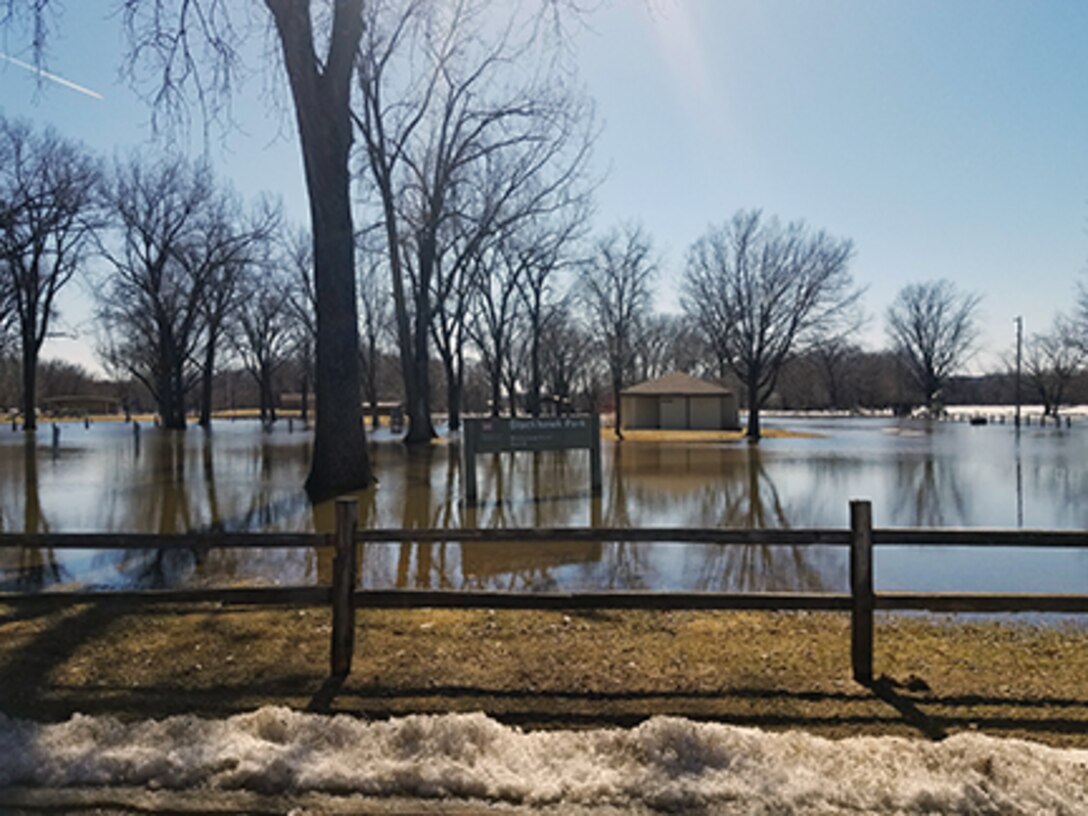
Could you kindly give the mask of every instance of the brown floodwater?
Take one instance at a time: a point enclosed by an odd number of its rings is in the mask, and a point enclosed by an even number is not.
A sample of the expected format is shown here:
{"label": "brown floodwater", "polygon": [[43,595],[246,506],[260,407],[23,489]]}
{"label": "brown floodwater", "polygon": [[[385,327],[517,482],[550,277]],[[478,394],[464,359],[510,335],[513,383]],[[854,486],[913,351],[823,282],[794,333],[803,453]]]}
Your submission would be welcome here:
{"label": "brown floodwater", "polygon": [[[811,432],[816,438],[765,439],[758,447],[739,443],[603,443],[603,494],[590,497],[589,454],[583,451],[483,455],[478,458],[479,505],[463,507],[460,450],[456,440],[410,450],[383,430],[372,438],[371,454],[378,485],[357,494],[363,526],[412,528],[605,526],[610,527],[844,527],[850,498],[870,498],[876,525],[1088,528],[1088,427],[1012,429],[1011,425],[899,422],[888,419],[772,419],[769,424]],[[219,422],[212,431],[170,432],[115,423],[62,424],[56,445],[49,425],[34,435],[0,431],[0,530],[36,532],[330,531],[333,521],[332,503],[310,505],[302,489],[310,453],[310,434],[282,423],[268,433],[253,422]],[[454,533],[446,544],[373,544],[363,550],[363,585],[532,591],[583,589],[811,590],[844,591],[847,559],[842,549],[769,546],[719,548],[671,543],[640,545],[619,541],[538,545],[459,543]],[[6,590],[316,583],[328,580],[327,558],[311,550],[74,551],[28,549],[0,551],[0,587]],[[902,548],[877,551],[877,586],[888,589],[1083,592],[1088,581],[1088,552]]]}

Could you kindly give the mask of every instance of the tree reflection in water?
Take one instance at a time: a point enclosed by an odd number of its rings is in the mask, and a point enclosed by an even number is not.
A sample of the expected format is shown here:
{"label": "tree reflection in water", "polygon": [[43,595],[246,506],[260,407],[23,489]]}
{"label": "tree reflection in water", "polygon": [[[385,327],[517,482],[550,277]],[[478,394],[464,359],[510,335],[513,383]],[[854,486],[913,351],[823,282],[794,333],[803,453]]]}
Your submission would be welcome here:
{"label": "tree reflection in water", "polygon": [[[624,526],[639,526],[645,511],[660,515],[677,508],[676,526],[743,528],[790,528],[790,514],[766,466],[760,446],[680,445],[635,446],[614,458],[623,502],[637,509],[637,515],[613,509],[626,522]],[[683,572],[692,576],[692,588],[704,591],[764,591],[772,589],[800,591],[823,591],[840,569],[839,560],[824,551],[793,545],[734,545],[718,547],[711,545],[672,546]],[[654,575],[650,583],[658,586],[665,577]]]}
{"label": "tree reflection in water", "polygon": [[[1011,429],[940,425],[928,436],[911,426],[900,434],[892,424],[856,421],[849,432],[823,440],[776,440],[762,445],[605,443],[603,494],[590,496],[588,455],[584,450],[479,457],[480,506],[463,508],[460,451],[456,441],[411,450],[396,442],[371,443],[378,485],[358,493],[362,526],[423,528],[496,527],[740,527],[843,526],[848,498],[870,494],[882,525],[1012,525],[1017,517],[1013,499],[1024,500],[1028,526],[1082,528],[1088,524],[1083,496],[1088,479],[1086,437],[1079,430],[1023,433],[1018,457]],[[47,447],[22,434],[0,436],[0,529],[37,532],[82,530],[167,533],[210,530],[333,531],[334,503],[310,506],[302,489],[309,442],[305,434],[261,433],[256,423],[219,424],[210,434],[143,429],[138,457],[130,424],[64,430],[55,461]],[[364,586],[511,588],[521,590],[597,588],[841,590],[845,574],[845,554],[837,549],[761,546],[720,548],[683,544],[633,545],[628,542],[483,545],[459,542],[455,533],[448,542],[375,544],[361,553]],[[121,552],[32,551],[0,553],[0,583],[48,587],[63,579],[99,586],[231,585],[238,582],[327,583],[331,574],[331,551],[321,550]],[[1022,483],[1016,483],[1015,463],[1021,462]]]}
{"label": "tree reflection in water", "polygon": [[[647,586],[646,576],[648,571],[646,560],[647,550],[646,546],[623,541],[612,541],[605,544],[603,589],[641,589]],[[604,507],[604,526],[611,528],[630,528],[634,526],[627,491],[628,476],[623,462],[629,453],[629,445],[617,443],[613,446],[612,465],[607,481],[608,487],[602,503]]]}
{"label": "tree reflection in water", "polygon": [[[61,581],[62,573],[54,548],[40,547],[23,547],[18,550],[18,561],[14,568],[14,589],[21,591],[35,591]],[[38,462],[38,451],[35,432],[26,432],[23,450],[24,503],[22,533],[48,533],[51,529],[42,511],[39,485]],[[53,456],[58,455],[54,447]]]}
{"label": "tree reflection in water", "polygon": [[[161,430],[147,434],[143,444],[147,454],[142,460],[142,466],[148,468],[150,480],[158,489],[137,491],[129,505],[129,510],[135,517],[138,528],[166,535],[192,531],[193,515],[189,497],[189,485],[186,479],[186,432]],[[177,549],[123,550],[116,565],[117,571],[125,576],[128,586],[144,589],[161,589],[181,584],[200,562],[203,554],[195,548]]]}
{"label": "tree reflection in water", "polygon": [[[759,545],[713,547],[700,566],[696,583],[697,589],[709,591],[760,591],[781,590],[818,592],[827,590],[827,564],[820,561],[818,551],[810,547],[791,545]],[[735,489],[729,489],[728,482],[722,491],[722,526],[764,529],[789,529],[791,524],[778,489],[767,471],[761,449],[756,445],[746,445],[743,471],[735,480]]]}
{"label": "tree reflection in water", "polygon": [[[384,477],[379,490],[400,511],[399,525],[408,528],[441,527],[462,518],[464,526],[558,528],[584,525],[587,518],[609,528],[633,528],[650,525],[790,527],[788,510],[757,449],[616,444],[606,447],[606,480],[601,498],[589,496],[588,458],[579,452],[560,452],[484,455],[477,462],[481,501],[479,507],[460,507],[460,452],[455,446],[400,451],[403,482]],[[679,580],[696,589],[760,589],[768,587],[820,590],[827,583],[825,576],[841,573],[841,563],[809,548],[780,546],[714,548],[700,545],[645,545],[619,540],[600,543],[564,542],[528,545],[524,542],[399,544],[392,564],[388,558],[391,545],[375,545],[363,582],[374,586],[483,588],[538,591],[582,586],[604,589],[631,589],[666,586]]]}
{"label": "tree reflection in water", "polygon": [[896,462],[895,495],[896,517],[908,519],[907,524],[922,527],[956,526],[965,524],[968,518],[967,505],[960,486],[957,461],[925,454],[919,457],[904,457]]}

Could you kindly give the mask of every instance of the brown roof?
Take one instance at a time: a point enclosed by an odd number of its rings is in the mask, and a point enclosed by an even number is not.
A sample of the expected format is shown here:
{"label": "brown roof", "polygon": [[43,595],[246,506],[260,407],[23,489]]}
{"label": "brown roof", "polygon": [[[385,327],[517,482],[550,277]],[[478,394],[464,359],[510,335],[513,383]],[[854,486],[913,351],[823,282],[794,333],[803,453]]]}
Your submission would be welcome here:
{"label": "brown roof", "polygon": [[621,391],[621,395],[727,395],[733,392],[718,385],[691,376],[680,372],[674,372],[656,379],[647,381],[627,388]]}

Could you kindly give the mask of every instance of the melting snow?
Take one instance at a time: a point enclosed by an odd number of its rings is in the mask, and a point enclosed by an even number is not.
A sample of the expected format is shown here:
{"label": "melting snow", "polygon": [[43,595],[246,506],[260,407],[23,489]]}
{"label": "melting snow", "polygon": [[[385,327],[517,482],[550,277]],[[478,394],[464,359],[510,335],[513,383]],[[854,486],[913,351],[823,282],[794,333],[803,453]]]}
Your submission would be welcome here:
{"label": "melting snow", "polygon": [[377,722],[302,713],[275,706],[222,720],[208,720],[189,715],[127,724],[113,718],[77,715],[65,723],[46,725],[0,717],[0,785],[61,786],[116,785],[179,789],[244,789],[269,793],[355,793],[374,796],[451,797],[543,807],[614,807],[679,812],[700,810],[760,813],[1088,813],[1088,751],[1055,749],[1028,742],[965,733],[937,743],[886,737],[832,741],[799,732],[777,733],[658,716],[631,730],[525,732],[504,726],[482,714],[419,716]]}

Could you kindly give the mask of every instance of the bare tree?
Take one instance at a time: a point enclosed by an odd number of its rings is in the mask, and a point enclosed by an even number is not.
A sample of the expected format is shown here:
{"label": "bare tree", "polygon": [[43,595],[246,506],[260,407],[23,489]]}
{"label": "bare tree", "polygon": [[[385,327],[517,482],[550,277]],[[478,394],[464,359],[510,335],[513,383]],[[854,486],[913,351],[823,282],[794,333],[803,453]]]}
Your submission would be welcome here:
{"label": "bare tree", "polygon": [[231,319],[252,292],[247,293],[242,285],[243,278],[257,268],[267,268],[269,264],[259,265],[261,255],[266,254],[273,235],[281,220],[279,209],[269,201],[261,201],[247,221],[243,221],[241,201],[232,193],[225,191],[214,199],[201,217],[202,229],[197,243],[186,248],[185,263],[207,266],[206,271],[194,271],[193,277],[206,279],[206,291],[202,306],[203,340],[199,425],[210,428],[212,404],[212,390],[220,342]]}
{"label": "bare tree", "polygon": [[[432,336],[442,363],[445,377],[449,431],[456,431],[460,429],[465,373],[465,349],[469,335],[469,322],[477,280],[478,264],[469,256],[458,255],[452,262],[440,255],[436,267],[433,284],[431,326]],[[446,263],[452,263],[453,269],[446,269]],[[481,250],[476,248],[477,257]]]}
{"label": "bare tree", "polygon": [[847,239],[834,239],[822,231],[813,233],[801,221],[782,225],[776,218],[764,219],[760,210],[738,211],[729,222],[709,229],[689,250],[682,292],[683,309],[698,326],[719,359],[732,370],[747,391],[748,417],[747,438],[754,443],[761,438],[760,411],[772,393],[784,363],[794,354],[823,338],[844,333],[860,320],[856,310],[860,295],[848,270],[853,244]]}
{"label": "bare tree", "polygon": [[270,258],[265,268],[258,273],[251,272],[242,283],[243,298],[238,312],[235,344],[244,362],[245,367],[257,383],[260,419],[265,428],[276,421],[276,398],[274,381],[278,372],[288,359],[293,342],[289,284],[286,271]]}
{"label": "bare tree", "polygon": [[1077,300],[1073,315],[1067,322],[1067,329],[1071,334],[1071,339],[1078,344],[1087,355],[1088,353],[1088,277],[1082,277],[1077,286]]}
{"label": "bare tree", "polygon": [[92,233],[100,223],[100,207],[97,192],[100,176],[98,164],[84,149],[50,131],[34,132],[27,123],[0,119],[0,293],[13,320],[21,357],[22,385],[22,408],[25,431],[36,429],[36,380],[39,353],[56,315],[55,298],[76,272],[92,245]]}
{"label": "bare tree", "polygon": [[498,246],[516,246],[521,271],[517,279],[520,307],[526,320],[528,411],[537,416],[539,409],[540,369],[539,326],[548,307],[552,281],[558,271],[571,264],[570,249],[585,230],[590,188],[582,179],[591,131],[586,128],[574,130],[579,108],[566,109],[565,101],[547,117],[509,134],[506,140],[482,149],[476,167],[468,168],[456,192],[456,205],[438,239],[439,250],[432,279],[432,333],[445,369],[451,431],[459,428],[460,400],[464,367],[463,347],[472,297],[480,291],[478,260]]}
{"label": "bare tree", "polygon": [[810,351],[810,355],[819,373],[826,391],[828,406],[834,409],[846,408],[851,375],[856,369],[854,364],[861,349],[844,336],[838,335],[826,338],[814,344]]}
{"label": "bare tree", "polygon": [[855,287],[848,266],[854,248],[849,239],[833,238],[823,232],[812,233],[802,221],[782,225],[776,218],[764,219],[761,210],[741,210],[723,225],[712,227],[690,248],[682,288],[682,307],[704,335],[719,362],[735,374],[747,393],[747,439],[756,443],[761,435],[759,413],[773,392],[785,362],[822,338],[847,332],[860,320],[855,309],[862,293]]}
{"label": "bare tree", "polygon": [[315,365],[314,352],[317,337],[316,296],[314,285],[312,239],[307,230],[299,230],[290,235],[283,250],[291,272],[288,288],[289,295],[288,304],[292,316],[295,355],[299,379],[298,384],[300,399],[300,416],[304,425],[309,423],[310,386]]}
{"label": "bare tree", "polygon": [[636,357],[635,342],[651,308],[651,287],[658,268],[649,235],[638,225],[627,224],[611,231],[596,241],[592,257],[581,266],[578,286],[581,300],[590,315],[590,325],[605,350],[615,414],[614,431],[617,438],[623,440],[620,392],[631,377]]}
{"label": "bare tree", "polygon": [[894,350],[900,355],[913,380],[921,391],[930,411],[940,412],[940,392],[948,376],[965,363],[970,356],[977,336],[976,318],[981,296],[960,292],[949,280],[910,284],[902,288],[887,311],[886,329]]}
{"label": "bare tree", "polygon": [[214,267],[204,256],[205,216],[216,211],[216,190],[208,168],[178,159],[163,159],[153,163],[133,159],[126,165],[118,165],[104,195],[118,231],[116,240],[103,240],[102,251],[113,270],[100,290],[98,313],[107,334],[102,354],[109,365],[138,379],[155,397],[166,428],[185,429],[186,399],[200,375],[197,357],[204,329],[205,303]]}
{"label": "bare tree", "polygon": [[[316,372],[317,419],[313,457],[306,487],[311,496],[324,497],[345,489],[365,487],[372,479],[363,424],[355,278],[355,240],[350,195],[350,152],[353,136],[351,117],[351,81],[358,58],[363,28],[363,0],[341,0],[331,5],[325,32],[315,32],[310,3],[297,0],[265,0],[275,24],[294,101],[308,187],[314,245],[314,272],[317,312]],[[317,55],[320,43],[325,42],[324,59]]]}
{"label": "bare tree", "polygon": [[[525,272],[525,257],[511,240],[489,248],[478,260],[473,314],[469,327],[470,336],[479,350],[488,375],[491,393],[490,414],[497,417],[501,411],[504,375],[510,368],[516,328],[522,305],[518,296],[519,279]],[[510,394],[511,413],[515,411],[514,394]]]}
{"label": "bare tree", "polygon": [[371,428],[379,428],[379,368],[382,356],[381,343],[390,330],[392,321],[391,300],[388,285],[389,275],[382,255],[373,253],[366,256],[360,275],[359,289],[363,330],[363,344],[361,349],[364,391],[371,408]]}
{"label": "bare tree", "polygon": [[648,317],[636,339],[636,379],[642,380],[660,377],[674,370],[699,376],[718,376],[705,360],[705,341],[687,318],[681,315],[656,314]]}
{"label": "bare tree", "polygon": [[[379,2],[370,6],[359,77],[363,107],[356,120],[366,149],[369,177],[376,191],[389,254],[395,316],[410,427],[406,442],[425,442],[433,436],[429,407],[429,344],[433,336],[445,366],[452,425],[457,421],[463,361],[460,351],[472,268],[487,242],[512,229],[514,222],[562,206],[569,186],[580,176],[588,150],[590,129],[578,129],[587,109],[560,84],[549,81],[545,71],[533,68],[542,60],[538,26],[528,25],[519,9],[507,25],[493,29],[495,3],[463,0],[442,6],[413,1],[398,7]],[[524,82],[511,82],[511,67],[516,64]]]}
{"label": "bare tree", "polygon": [[588,222],[587,202],[583,199],[575,201],[554,217],[535,219],[520,229],[528,248],[525,270],[519,282],[519,292],[524,306],[525,330],[528,347],[526,351],[526,368],[527,410],[531,416],[539,416],[541,412],[541,392],[544,384],[543,363],[543,336],[546,323],[555,316],[560,304],[555,295],[556,276],[568,267],[576,267],[578,262],[574,252]]}
{"label": "bare tree", "polygon": [[429,394],[427,348],[428,317],[427,290],[413,292],[407,280],[404,230],[397,211],[406,151],[410,140],[423,120],[437,79],[433,70],[424,74],[398,71],[398,59],[403,52],[423,52],[425,8],[423,2],[410,2],[399,10],[388,3],[378,2],[368,6],[358,70],[358,83],[361,93],[361,110],[355,114],[356,126],[360,134],[370,182],[375,189],[380,206],[379,220],[384,230],[389,261],[400,360],[409,425],[406,441],[419,443],[430,440],[434,435],[428,404]]}
{"label": "bare tree", "polygon": [[[318,419],[307,489],[314,498],[366,486],[371,479],[360,398],[357,314],[349,158],[352,141],[351,84],[363,31],[363,0],[339,0],[330,4],[303,0],[265,0],[293,100],[309,198],[314,251],[315,287],[319,315],[316,351]],[[135,86],[149,84],[154,122],[164,113],[167,120],[187,121],[190,99],[194,97],[206,119],[229,120],[230,97],[243,71],[242,46],[266,27],[250,5],[218,0],[121,0],[118,4],[130,44],[125,69]],[[37,0],[29,5],[7,3],[6,14],[0,14],[0,28],[31,39],[35,60],[41,63],[51,27],[62,6],[55,0]]]}
{"label": "bare tree", "polygon": [[588,332],[570,308],[566,298],[555,304],[547,313],[540,327],[541,371],[542,381],[550,396],[556,412],[561,413],[572,408],[576,385],[582,378],[592,353],[592,341]]}
{"label": "bare tree", "polygon": [[1057,420],[1069,386],[1083,367],[1088,355],[1083,345],[1079,342],[1072,324],[1060,315],[1055,321],[1050,332],[1033,334],[1025,346],[1023,364],[1029,382],[1036,392],[1043,406],[1044,415],[1051,415]]}

